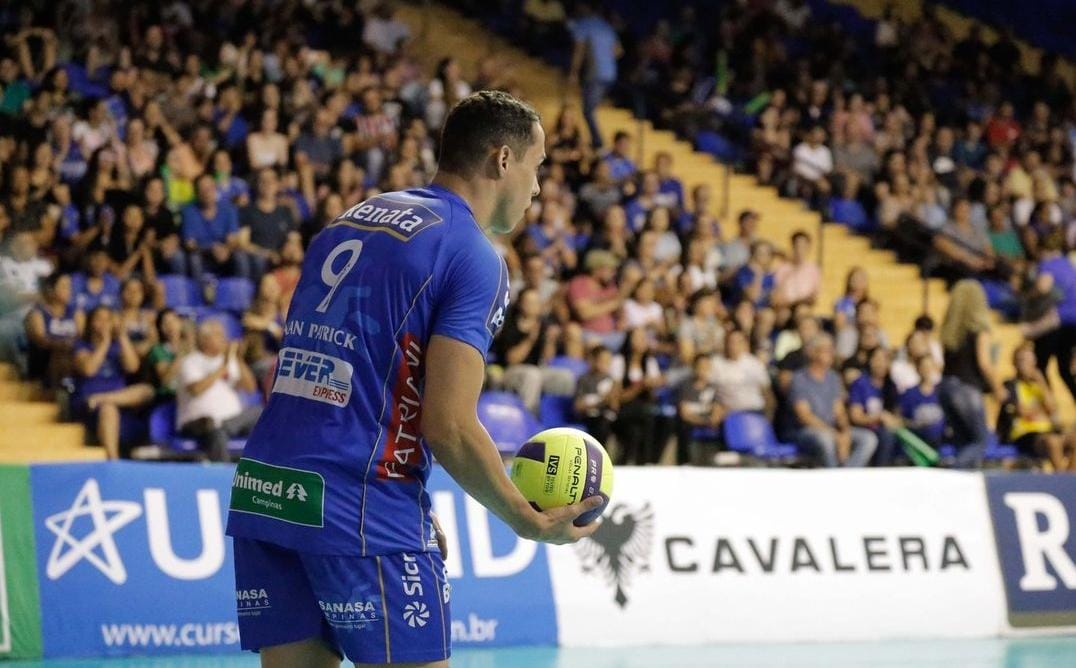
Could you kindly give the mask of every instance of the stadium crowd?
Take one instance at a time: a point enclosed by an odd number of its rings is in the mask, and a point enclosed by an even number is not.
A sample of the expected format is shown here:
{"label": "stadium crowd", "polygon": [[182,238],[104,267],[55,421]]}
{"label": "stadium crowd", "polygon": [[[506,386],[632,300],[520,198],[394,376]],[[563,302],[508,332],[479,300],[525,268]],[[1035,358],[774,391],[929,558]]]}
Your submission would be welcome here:
{"label": "stadium crowd", "polygon": [[[525,409],[553,423],[580,424],[602,441],[615,437],[617,462],[656,463],[674,438],[677,463],[706,464],[761,419],[761,440],[794,444],[789,456],[821,466],[892,465],[926,445],[955,444],[954,465],[976,467],[997,437],[1057,470],[1076,469],[1076,436],[1053,419],[1057,402],[1040,369],[1054,356],[1071,393],[1076,332],[1076,270],[1066,257],[1076,243],[1072,148],[1071,94],[1048,60],[1038,77],[1023,76],[1006,47],[953,41],[930,16],[910,27],[883,20],[868,59],[832,26],[814,24],[803,1],[726,5],[714,35],[702,32],[688,9],[641,40],[610,23],[582,2],[576,22],[557,1],[523,3],[522,43],[536,46],[555,33],[574,43],[573,70],[588,97],[547,120],[549,158],[538,197],[513,236],[491,238],[512,274],[513,304],[489,357],[489,387],[511,391]],[[472,64],[449,58],[427,73],[410,54],[411,33],[389,2],[175,1],[156,4],[102,0],[29,3],[0,14],[0,176],[0,274],[6,302],[0,326],[0,352],[60,396],[112,458],[158,437],[192,439],[202,456],[226,460],[255,422],[274,375],[305,245],[346,208],[378,192],[423,186],[434,173],[438,129],[449,107],[475,89],[517,90],[511,74],[494,56]],[[752,143],[746,154],[760,179],[859,229],[879,229],[891,243],[914,244],[926,237],[955,284],[944,323],[920,317],[906,332],[882,332],[866,272],[853,270],[838,304],[819,304],[821,277],[809,231],[792,231],[787,257],[757,235],[758,214],[750,210],[719,220],[709,185],[685,192],[669,154],[638,165],[631,135],[620,133],[607,148],[588,140],[589,112],[608,90],[680,132],[717,130]],[[972,276],[993,279],[1018,306],[1030,341],[1015,354],[1016,378],[999,378],[990,355],[988,294]],[[708,56],[725,49],[732,83],[703,75]],[[619,73],[592,71],[598,47],[619,61]],[[1001,424],[987,425],[983,391],[1001,402]]]}

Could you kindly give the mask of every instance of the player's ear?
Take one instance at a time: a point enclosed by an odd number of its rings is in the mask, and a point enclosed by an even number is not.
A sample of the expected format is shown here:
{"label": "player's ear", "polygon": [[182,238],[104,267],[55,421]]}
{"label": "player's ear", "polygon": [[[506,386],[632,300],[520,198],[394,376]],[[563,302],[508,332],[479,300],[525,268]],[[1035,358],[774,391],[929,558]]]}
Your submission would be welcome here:
{"label": "player's ear", "polygon": [[508,168],[509,161],[512,159],[510,146],[502,145],[497,153],[497,172],[499,177],[504,175]]}

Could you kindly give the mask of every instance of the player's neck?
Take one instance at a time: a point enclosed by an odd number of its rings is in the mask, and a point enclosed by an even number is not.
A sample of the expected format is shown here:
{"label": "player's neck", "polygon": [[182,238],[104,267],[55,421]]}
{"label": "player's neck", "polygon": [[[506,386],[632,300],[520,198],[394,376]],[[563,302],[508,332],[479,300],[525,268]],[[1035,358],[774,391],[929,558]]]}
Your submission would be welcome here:
{"label": "player's neck", "polygon": [[450,172],[438,171],[432,180],[432,184],[440,186],[453,192],[465,201],[470,208],[478,225],[483,229],[489,229],[495,205],[495,191],[491,184],[484,183],[481,179],[466,178]]}

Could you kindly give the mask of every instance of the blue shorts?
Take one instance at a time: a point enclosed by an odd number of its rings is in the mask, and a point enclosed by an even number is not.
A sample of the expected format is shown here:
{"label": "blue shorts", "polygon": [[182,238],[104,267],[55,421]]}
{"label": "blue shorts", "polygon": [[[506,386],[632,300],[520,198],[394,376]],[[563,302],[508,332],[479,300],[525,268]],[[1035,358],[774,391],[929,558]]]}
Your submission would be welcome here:
{"label": "blue shorts", "polygon": [[234,538],[237,611],[242,649],[251,651],[319,636],[342,657],[360,663],[431,662],[450,658],[449,586],[441,557],[435,553],[400,553],[369,557],[305,554],[254,539]]}

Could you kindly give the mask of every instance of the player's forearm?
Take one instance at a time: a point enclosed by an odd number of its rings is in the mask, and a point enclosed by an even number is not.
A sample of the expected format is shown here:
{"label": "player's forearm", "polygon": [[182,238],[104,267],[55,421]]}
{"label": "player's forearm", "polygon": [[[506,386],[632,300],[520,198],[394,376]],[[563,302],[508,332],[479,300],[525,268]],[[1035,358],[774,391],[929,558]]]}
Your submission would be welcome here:
{"label": "player's forearm", "polygon": [[528,537],[532,529],[531,517],[536,514],[509,479],[495,444],[476,418],[468,424],[458,424],[444,428],[430,429],[427,425],[423,426],[424,435],[437,460],[465,491],[514,529],[521,536]]}

